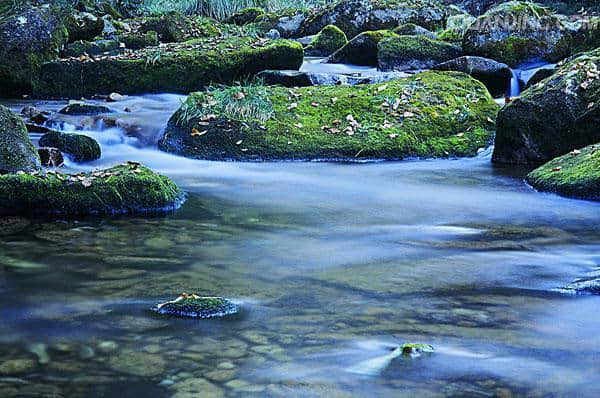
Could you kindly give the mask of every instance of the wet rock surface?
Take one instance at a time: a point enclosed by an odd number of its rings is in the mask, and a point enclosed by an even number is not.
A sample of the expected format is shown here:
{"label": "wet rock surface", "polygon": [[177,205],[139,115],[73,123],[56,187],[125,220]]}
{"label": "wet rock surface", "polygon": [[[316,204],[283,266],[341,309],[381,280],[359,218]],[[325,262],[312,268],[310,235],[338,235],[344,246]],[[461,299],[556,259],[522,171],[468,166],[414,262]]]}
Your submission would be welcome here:
{"label": "wet rock surface", "polygon": [[211,318],[218,318],[238,313],[238,308],[235,304],[228,300],[220,297],[202,297],[195,294],[188,295],[184,293],[175,300],[162,303],[152,307],[152,311],[162,315],[167,315],[185,318],[198,318],[202,319]]}

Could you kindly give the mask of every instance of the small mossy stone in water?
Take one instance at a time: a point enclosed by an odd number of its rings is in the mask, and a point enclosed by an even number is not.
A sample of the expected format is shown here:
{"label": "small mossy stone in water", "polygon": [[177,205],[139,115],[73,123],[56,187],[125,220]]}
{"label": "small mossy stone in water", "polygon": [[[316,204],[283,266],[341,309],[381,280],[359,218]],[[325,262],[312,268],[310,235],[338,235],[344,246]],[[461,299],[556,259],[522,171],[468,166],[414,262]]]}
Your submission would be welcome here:
{"label": "small mossy stone in water", "polygon": [[419,343],[405,343],[400,347],[404,356],[417,357],[424,353],[433,353],[434,349],[431,345]]}
{"label": "small mossy stone in water", "polygon": [[348,40],[344,32],[334,25],[328,25],[317,35],[305,50],[306,55],[315,56],[328,56],[330,55],[348,43]]}
{"label": "small mossy stone in water", "polygon": [[176,299],[159,304],[151,309],[158,314],[192,318],[199,318],[203,319],[221,317],[238,313],[238,307],[233,303],[225,298],[217,297],[202,297],[195,294],[188,294],[184,293]]}
{"label": "small mossy stone in water", "polygon": [[94,139],[85,135],[59,132],[55,131],[51,131],[40,138],[39,145],[43,147],[48,147],[55,148],[71,156],[75,162],[81,162],[92,161],[101,158],[101,148],[97,141]]}

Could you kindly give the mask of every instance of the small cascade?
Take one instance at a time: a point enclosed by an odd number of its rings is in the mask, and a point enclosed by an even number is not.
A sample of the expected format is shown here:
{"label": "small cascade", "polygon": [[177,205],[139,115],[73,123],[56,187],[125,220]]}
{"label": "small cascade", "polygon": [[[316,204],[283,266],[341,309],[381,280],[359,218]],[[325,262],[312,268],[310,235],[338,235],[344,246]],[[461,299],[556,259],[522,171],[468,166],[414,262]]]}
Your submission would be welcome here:
{"label": "small cascade", "polygon": [[520,89],[519,76],[521,71],[518,69],[511,69],[512,75],[511,81],[510,82],[510,86],[507,94],[508,98],[511,98],[516,97],[520,95]]}

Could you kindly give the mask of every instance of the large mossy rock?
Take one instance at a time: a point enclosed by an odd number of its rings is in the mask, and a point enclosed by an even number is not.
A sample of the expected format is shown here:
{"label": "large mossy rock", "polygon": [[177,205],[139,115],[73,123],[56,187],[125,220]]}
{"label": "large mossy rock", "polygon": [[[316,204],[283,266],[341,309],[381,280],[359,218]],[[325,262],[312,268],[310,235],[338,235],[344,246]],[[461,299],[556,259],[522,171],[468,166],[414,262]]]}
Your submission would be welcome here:
{"label": "large mossy rock", "polygon": [[458,57],[462,55],[462,48],[439,40],[435,40],[422,35],[414,36],[400,36],[388,38],[380,41],[377,46],[377,57],[378,69],[382,71],[398,71],[430,68],[435,65]]}
{"label": "large mossy rock", "polygon": [[321,29],[330,24],[334,24],[347,34],[347,38],[352,38],[362,32],[379,30],[392,29],[402,24],[413,23],[431,30],[443,27],[445,23],[446,14],[443,8],[434,1],[426,0],[347,0],[334,4],[306,17],[302,24],[302,35],[308,35],[317,34]]}
{"label": "large mossy rock", "polygon": [[388,30],[380,30],[378,31],[370,31],[364,32],[356,36],[340,49],[331,55],[328,60],[329,63],[343,63],[368,66],[377,66],[378,46],[379,42],[387,38],[397,37],[398,35]]}
{"label": "large mossy rock", "polygon": [[334,25],[328,25],[319,33],[305,49],[306,55],[313,56],[329,56],[347,44],[348,40],[344,32],[342,31]]}
{"label": "large mossy rock", "polygon": [[41,169],[40,159],[36,150],[30,140],[27,129],[23,121],[20,117],[4,106],[0,105],[0,174],[9,173],[14,173],[20,171],[33,171]]}
{"label": "large mossy rock", "polygon": [[259,17],[265,16],[265,10],[261,8],[257,7],[250,7],[243,9],[224,20],[225,23],[238,25],[241,26],[255,22]]}
{"label": "large mossy rock", "polygon": [[139,29],[140,34],[152,31],[157,32],[159,38],[161,42],[183,42],[193,38],[210,37],[218,35],[217,22],[209,18],[197,17],[189,17],[174,11],[157,17],[147,17],[143,19]]}
{"label": "large mossy rock", "polygon": [[462,73],[448,72],[425,72],[420,74],[382,84],[353,86],[328,86],[306,87],[293,90],[281,87],[233,87],[221,90],[193,93],[171,118],[158,146],[162,150],[193,158],[218,160],[337,159],[400,159],[410,157],[446,157],[475,155],[479,148],[487,146],[492,138],[497,107],[483,84]]}
{"label": "large mossy rock", "polygon": [[600,200],[600,144],[586,147],[580,150],[575,150],[567,154],[557,158],[547,163],[530,173],[527,177],[527,181],[535,188],[541,191],[553,192],[564,196],[595,200]]}
{"label": "large mossy rock", "polygon": [[467,54],[481,56],[505,63],[513,67],[534,59],[543,59],[549,62],[556,62],[570,55],[572,38],[569,32],[557,16],[552,15],[549,10],[533,3],[514,1],[498,5],[476,20],[465,33],[463,41],[463,48]]}
{"label": "large mossy rock", "polygon": [[76,162],[81,162],[92,161],[101,158],[101,148],[96,140],[86,135],[51,131],[42,136],[39,141],[39,145],[43,147],[49,147],[58,148],[62,152],[68,154]]}
{"label": "large mossy rock", "polygon": [[63,19],[68,32],[68,41],[71,43],[80,40],[87,41],[91,41],[97,36],[101,35],[104,29],[104,20],[92,14],[85,12],[74,12],[69,14]]}
{"label": "large mossy rock", "polygon": [[0,215],[21,215],[47,217],[72,217],[79,216],[154,213],[169,211],[177,208],[183,200],[183,193],[171,180],[135,163],[127,163],[110,169],[95,171],[91,173],[71,175],[49,171],[44,174],[37,173],[9,174],[0,176]]}
{"label": "large mossy rock", "polygon": [[498,126],[493,157],[493,161],[500,163],[523,164],[540,164],[567,153],[574,149],[600,142],[600,77],[600,49],[576,58],[559,67],[553,75],[523,92],[521,96],[502,109],[499,113],[497,121]]}
{"label": "large mossy rock", "polygon": [[40,81],[35,90],[35,95],[47,97],[69,97],[73,98],[115,92],[126,94],[157,92],[167,92],[188,93],[195,90],[199,90],[212,83],[230,83],[248,78],[265,69],[299,69],[303,60],[303,49],[300,43],[287,40],[270,40],[245,38],[217,38],[173,44],[136,51],[127,51],[123,54],[99,59],[67,59],[43,64]]}
{"label": "large mossy rock", "polygon": [[41,68],[42,63],[58,58],[60,50],[67,40],[67,32],[57,11],[46,5],[44,6],[22,8],[0,19],[0,96],[7,96],[30,93]]}

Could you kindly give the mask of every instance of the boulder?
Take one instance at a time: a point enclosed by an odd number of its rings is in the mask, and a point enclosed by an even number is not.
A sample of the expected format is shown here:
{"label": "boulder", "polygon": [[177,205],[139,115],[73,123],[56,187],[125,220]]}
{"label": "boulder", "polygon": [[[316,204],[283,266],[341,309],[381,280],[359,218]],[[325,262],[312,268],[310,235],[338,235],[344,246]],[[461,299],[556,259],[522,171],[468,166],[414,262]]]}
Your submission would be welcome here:
{"label": "boulder", "polygon": [[388,38],[380,41],[377,47],[377,55],[378,69],[382,71],[398,71],[430,68],[436,64],[456,58],[462,55],[462,51],[460,47],[441,41],[431,39],[425,36],[399,36]]}
{"label": "boulder", "polygon": [[39,74],[42,63],[58,58],[60,51],[67,39],[67,32],[57,12],[52,8],[46,5],[37,7],[27,7],[0,19],[0,80],[2,88],[0,96],[16,95],[30,92]]}
{"label": "boulder", "polygon": [[528,174],[527,178],[527,182],[539,191],[552,192],[564,196],[593,200],[600,200],[600,144],[594,144],[578,150],[574,150],[545,164]]}
{"label": "boulder", "polygon": [[446,14],[443,8],[434,1],[426,0],[345,0],[332,5],[306,16],[302,24],[301,34],[293,37],[305,36],[318,33],[321,29],[330,24],[334,24],[347,34],[349,40],[364,31],[388,30],[407,23],[412,23],[433,30],[443,27],[445,23]]}
{"label": "boulder", "polygon": [[446,29],[438,35],[438,39],[452,42],[456,42],[462,44],[463,38],[465,33],[470,26],[475,22],[476,18],[469,14],[456,14],[448,17],[446,23]]}
{"label": "boulder", "polygon": [[21,116],[26,119],[34,123],[38,124],[42,124],[49,120],[50,112],[48,111],[41,110],[31,106],[25,106],[21,111]]}
{"label": "boulder", "polygon": [[493,157],[493,162],[516,164],[540,164],[579,148],[600,142],[600,130],[598,126],[600,122],[600,50],[598,50],[578,57],[560,66],[553,75],[521,93],[521,96],[513,101],[499,112],[497,122],[498,126]]}
{"label": "boulder", "polygon": [[127,94],[166,92],[186,93],[202,89],[210,84],[226,84],[252,77],[258,72],[268,69],[299,69],[303,61],[303,48],[299,43],[287,40],[268,41],[264,39],[229,37],[216,39],[196,40],[189,43],[176,43],[154,48],[95,59],[67,59],[44,64],[39,83],[35,89],[35,94],[44,97],[69,97],[74,98],[116,92]]}
{"label": "boulder", "polygon": [[515,67],[525,62],[536,59],[541,59],[551,62],[556,62],[569,56],[572,39],[571,35],[557,16],[551,14],[549,10],[533,3],[515,1],[511,1],[494,7],[475,21],[464,34],[463,49],[469,55],[475,55],[493,59]]}
{"label": "boulder", "polygon": [[351,40],[343,47],[331,55],[328,60],[329,63],[345,63],[358,65],[373,66],[377,66],[378,44],[381,40],[397,36],[396,34],[388,30],[382,30],[378,31],[372,31],[364,32],[358,35]]}
{"label": "boulder", "polygon": [[392,30],[392,31],[398,35],[411,35],[409,36],[420,35],[425,36],[432,39],[436,39],[438,35],[424,28],[414,24],[408,23],[409,24],[404,24]]}
{"label": "boulder", "polygon": [[589,51],[600,48],[600,17],[589,17],[579,21],[577,32],[574,33],[573,50],[575,53]]}
{"label": "boulder", "polygon": [[555,69],[553,68],[540,68],[533,73],[526,82],[525,89],[527,89],[535,85],[545,79],[553,75],[555,71]]}
{"label": "boulder", "polygon": [[258,18],[265,15],[264,9],[257,7],[250,7],[239,11],[231,16],[224,20],[225,23],[238,25],[241,26],[251,23],[255,22]]}
{"label": "boulder", "polygon": [[112,110],[106,106],[89,104],[76,102],[73,102],[63,108],[59,111],[60,114],[80,116],[83,115],[96,115],[106,113],[112,113]]}
{"label": "boulder", "polygon": [[134,33],[122,36],[121,40],[125,45],[126,48],[135,50],[158,45],[159,41],[157,32],[153,31],[149,31],[145,33]]}
{"label": "boulder", "polygon": [[82,41],[78,41],[68,44],[62,53],[63,58],[64,57],[98,56],[103,54],[116,53],[120,48],[120,42],[113,40],[99,40],[94,42]]}
{"label": "boulder", "polygon": [[46,147],[38,148],[38,153],[40,157],[42,166],[47,167],[61,167],[64,163],[64,159],[61,151],[57,148]]}
{"label": "boulder", "polygon": [[131,162],[108,169],[72,175],[52,171],[48,171],[43,175],[37,173],[9,174],[0,176],[0,215],[19,215],[49,217],[74,217],[94,215],[136,214],[149,213],[160,213],[174,210],[180,206],[183,200],[183,192],[168,178],[157,174],[139,164]]}
{"label": "boulder", "polygon": [[[193,93],[171,118],[158,144],[161,150],[192,158],[217,160],[342,159],[400,159],[410,157],[435,157],[472,156],[491,142],[497,106],[483,84],[462,73],[450,72],[425,72],[420,74],[382,84],[350,86],[320,86],[299,88],[294,90],[276,86],[269,87],[251,86],[242,88],[236,87]],[[237,106],[231,107],[229,98],[237,99]]]}
{"label": "boulder", "polygon": [[81,134],[65,133],[54,131],[52,131],[42,136],[39,141],[39,145],[43,147],[50,147],[57,148],[64,153],[69,155],[76,162],[81,162],[92,161],[101,158],[101,148],[97,141],[92,138]]}
{"label": "boulder", "polygon": [[35,171],[41,169],[40,159],[35,148],[31,142],[25,125],[20,117],[4,106],[0,105],[0,174],[9,173],[14,173],[20,171]]}
{"label": "boulder", "polygon": [[175,11],[156,17],[148,17],[144,19],[139,29],[139,33],[145,33],[151,31],[157,32],[159,38],[161,42],[183,42],[192,38],[209,37],[217,36],[219,32],[216,26],[217,22],[211,19],[202,17],[196,18],[189,17]]}
{"label": "boulder", "polygon": [[345,33],[334,25],[328,25],[315,36],[310,45],[305,48],[305,54],[309,56],[320,56],[324,57],[332,54],[348,43]]}
{"label": "boulder", "polygon": [[280,85],[286,87],[304,87],[313,85],[309,75],[307,72],[288,70],[267,70],[259,73],[256,77],[267,85]]}
{"label": "boulder", "polygon": [[457,71],[465,73],[484,83],[490,92],[494,97],[498,97],[506,95],[512,79],[512,73],[511,69],[508,65],[484,58],[472,56],[464,56],[436,65],[431,69],[443,71]]}
{"label": "boulder", "polygon": [[90,41],[104,32],[104,19],[97,17],[90,13],[84,12],[72,12],[64,19],[68,34],[69,43],[81,40],[86,41]]}

